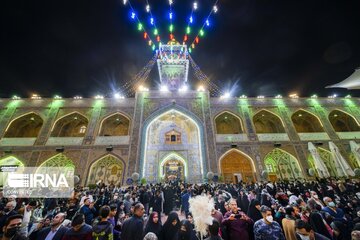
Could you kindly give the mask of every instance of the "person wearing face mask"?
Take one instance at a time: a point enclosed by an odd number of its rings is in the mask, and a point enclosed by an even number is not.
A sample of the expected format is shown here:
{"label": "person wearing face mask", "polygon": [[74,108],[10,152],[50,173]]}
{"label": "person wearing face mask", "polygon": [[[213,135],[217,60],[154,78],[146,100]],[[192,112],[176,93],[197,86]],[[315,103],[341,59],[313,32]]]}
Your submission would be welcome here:
{"label": "person wearing face mask", "polygon": [[263,218],[257,221],[254,225],[254,230],[255,240],[285,240],[285,238],[280,225],[275,221],[273,221],[273,218],[271,210],[269,207],[263,205],[260,210],[261,214],[262,214]]}
{"label": "person wearing face mask", "polygon": [[315,232],[314,231],[309,224],[301,220],[296,220],[295,224],[295,228],[297,240],[330,240],[329,238],[325,237],[325,236]]}
{"label": "person wearing face mask", "polygon": [[332,199],[328,197],[324,197],[323,201],[327,206],[322,208],[322,212],[323,211],[331,215],[334,219],[334,221],[339,221],[345,223],[347,223],[347,221],[345,217],[345,215],[342,209],[338,208],[337,208],[335,203]]}
{"label": "person wearing face mask", "polygon": [[0,237],[3,233],[3,230],[2,230],[7,218],[8,218],[13,215],[17,214],[17,212],[13,209],[15,209],[16,203],[15,201],[11,201],[7,202],[5,207],[1,213],[0,220]]}
{"label": "person wearing face mask", "polygon": [[25,240],[28,239],[24,236],[20,234],[20,229],[22,222],[23,216],[19,214],[15,214],[7,218],[4,224],[3,229],[3,235],[1,239],[2,240]]}

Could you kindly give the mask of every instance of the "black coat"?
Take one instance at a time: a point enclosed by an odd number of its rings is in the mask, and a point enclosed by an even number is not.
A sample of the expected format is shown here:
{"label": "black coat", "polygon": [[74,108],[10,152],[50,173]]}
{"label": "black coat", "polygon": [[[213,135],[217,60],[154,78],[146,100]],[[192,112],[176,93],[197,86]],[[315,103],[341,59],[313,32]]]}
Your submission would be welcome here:
{"label": "black coat", "polygon": [[[63,227],[65,226],[60,226],[60,227],[57,231],[52,239],[53,240],[61,240],[68,229],[69,228]],[[51,227],[46,227],[38,232],[36,238],[38,240],[45,240],[47,236],[51,230]]]}
{"label": "black coat", "polygon": [[120,239],[133,240],[143,240],[143,234],[144,224],[142,218],[140,218],[136,216],[132,216],[124,222],[122,228],[121,235]]}

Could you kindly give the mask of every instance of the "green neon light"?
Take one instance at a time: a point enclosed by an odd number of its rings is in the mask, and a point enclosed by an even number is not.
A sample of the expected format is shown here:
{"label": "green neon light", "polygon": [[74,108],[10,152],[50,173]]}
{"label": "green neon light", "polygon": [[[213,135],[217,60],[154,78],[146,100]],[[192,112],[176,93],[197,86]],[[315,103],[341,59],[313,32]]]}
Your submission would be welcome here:
{"label": "green neon light", "polygon": [[12,108],[16,108],[21,104],[19,103],[23,100],[13,100],[9,102],[7,102],[9,103],[5,106],[10,109]]}
{"label": "green neon light", "polygon": [[286,108],[286,105],[283,99],[273,99],[274,102],[277,107],[281,107]]}
{"label": "green neon light", "polygon": [[96,108],[101,108],[104,104],[104,103],[103,99],[98,99],[94,101],[93,107]]}

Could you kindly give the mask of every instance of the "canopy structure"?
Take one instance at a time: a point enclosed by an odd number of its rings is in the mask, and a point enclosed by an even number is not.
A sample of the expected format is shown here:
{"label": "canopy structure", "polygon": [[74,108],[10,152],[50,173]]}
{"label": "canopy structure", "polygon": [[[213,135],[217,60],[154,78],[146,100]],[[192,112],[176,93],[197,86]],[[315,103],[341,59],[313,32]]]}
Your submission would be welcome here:
{"label": "canopy structure", "polygon": [[313,158],[315,167],[318,174],[320,178],[329,178],[330,176],[330,174],[326,166],[322,160],[319,153],[317,149],[313,144],[314,143],[309,142],[308,145],[308,149],[310,152]]}
{"label": "canopy structure", "polygon": [[352,90],[355,89],[360,89],[360,68],[357,68],[354,72],[354,73],[344,80],[336,84],[332,85],[326,86],[326,88],[344,88]]}
{"label": "canopy structure", "polygon": [[360,146],[354,141],[350,141],[350,145],[351,151],[354,155],[359,166],[360,166]]}
{"label": "canopy structure", "polygon": [[355,176],[355,174],[354,172],[344,158],[340,153],[338,148],[333,142],[329,142],[329,148],[332,154],[333,159],[335,164],[338,176],[341,177]]}

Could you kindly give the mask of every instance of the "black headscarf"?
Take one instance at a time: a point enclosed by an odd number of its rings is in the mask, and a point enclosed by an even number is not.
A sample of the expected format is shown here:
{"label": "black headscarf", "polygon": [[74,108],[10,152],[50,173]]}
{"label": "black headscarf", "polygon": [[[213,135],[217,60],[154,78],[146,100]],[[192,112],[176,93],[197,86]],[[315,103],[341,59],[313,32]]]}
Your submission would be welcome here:
{"label": "black headscarf", "polygon": [[[196,239],[195,233],[193,229],[192,225],[189,220],[185,220],[187,219],[183,220],[182,220],[180,224],[180,228],[178,234],[178,240],[192,240]],[[186,230],[187,231],[182,231],[181,228],[183,226],[184,226]]]}
{"label": "black headscarf", "polygon": [[[180,221],[178,215],[175,211],[171,211],[167,219],[163,226],[161,233],[161,239],[166,240],[171,240],[176,239],[178,231],[179,231],[180,227]],[[175,226],[172,223],[175,219],[177,222]]]}
{"label": "black headscarf", "polygon": [[[152,212],[149,217],[148,221],[145,228],[145,233],[143,234],[148,234],[146,233],[151,232],[154,233],[160,240],[162,226],[161,223],[160,218],[161,216],[156,212]],[[157,223],[154,223],[153,218],[156,215],[158,215],[159,219]]]}

